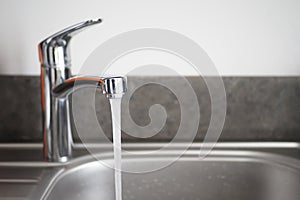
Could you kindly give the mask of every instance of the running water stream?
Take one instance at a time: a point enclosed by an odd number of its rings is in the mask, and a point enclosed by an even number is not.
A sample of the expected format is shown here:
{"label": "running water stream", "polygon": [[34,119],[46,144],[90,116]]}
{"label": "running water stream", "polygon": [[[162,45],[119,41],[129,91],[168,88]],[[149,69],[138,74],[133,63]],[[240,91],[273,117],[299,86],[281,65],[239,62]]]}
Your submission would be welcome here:
{"label": "running water stream", "polygon": [[121,103],[121,98],[111,98],[110,101],[111,112],[112,120],[113,141],[114,160],[115,164],[115,175],[115,199],[118,200],[122,200],[122,183],[121,162],[122,157],[121,152]]}

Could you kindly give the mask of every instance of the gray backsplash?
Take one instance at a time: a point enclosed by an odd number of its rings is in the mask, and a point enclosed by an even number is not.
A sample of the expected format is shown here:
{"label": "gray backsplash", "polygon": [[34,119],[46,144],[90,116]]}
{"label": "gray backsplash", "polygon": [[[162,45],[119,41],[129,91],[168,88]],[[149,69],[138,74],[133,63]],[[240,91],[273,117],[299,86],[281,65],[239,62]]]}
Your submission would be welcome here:
{"label": "gray backsplash", "polygon": [[[227,96],[227,113],[224,127],[220,139],[222,141],[300,141],[300,77],[223,77],[225,87]],[[40,101],[40,84],[39,77],[25,76],[0,76],[0,104],[1,108],[0,117],[0,142],[42,142],[41,110]],[[150,122],[149,113],[150,106],[154,104],[161,104],[165,109],[168,116],[165,124],[161,130],[155,136],[145,139],[137,138],[130,136],[130,132],[122,135],[124,141],[168,141],[172,139],[176,133],[180,123],[180,106],[176,97],[172,92],[165,87],[154,84],[142,85],[131,97],[129,108],[131,116],[135,123],[141,126],[145,126]],[[85,89],[77,92],[76,97],[80,97],[80,101],[76,101],[76,105],[80,113],[78,122],[84,129],[83,137],[93,141],[101,140],[106,137],[100,135],[97,126],[94,126],[89,120],[94,112],[93,107],[89,102],[89,98],[95,98],[95,105],[98,121],[103,130],[108,138],[111,138],[111,124],[109,104],[106,98],[102,95],[95,95],[95,89]],[[201,118],[196,140],[202,140],[207,130],[211,116],[210,101],[210,97],[204,81],[198,77],[186,77],[194,89],[197,95],[200,108]],[[177,77],[128,77],[128,83],[129,89],[146,80],[153,81],[162,80],[166,83],[184,89]],[[123,116],[123,123],[128,123],[128,116]],[[213,80],[214,77],[207,77]],[[187,131],[186,135],[190,135]],[[78,140],[78,136],[74,137]],[[75,130],[74,122],[73,129]]]}

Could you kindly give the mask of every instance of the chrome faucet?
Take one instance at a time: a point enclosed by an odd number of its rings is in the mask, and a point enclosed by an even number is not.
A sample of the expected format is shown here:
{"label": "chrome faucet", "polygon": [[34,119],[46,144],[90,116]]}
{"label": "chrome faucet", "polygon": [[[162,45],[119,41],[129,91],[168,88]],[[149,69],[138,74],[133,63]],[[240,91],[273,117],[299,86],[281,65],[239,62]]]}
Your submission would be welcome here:
{"label": "chrome faucet", "polygon": [[101,19],[89,20],[69,27],[51,36],[39,43],[38,47],[41,66],[41,92],[43,119],[43,141],[44,159],[53,162],[67,162],[72,156],[72,146],[73,142],[70,121],[70,113],[68,95],[80,88],[95,86],[101,90],[108,98],[121,98],[126,91],[126,78],[121,76],[109,77],[82,76],[72,77],[70,67],[71,67],[70,50],[69,44],[72,37],[84,29],[93,25],[101,23]]}

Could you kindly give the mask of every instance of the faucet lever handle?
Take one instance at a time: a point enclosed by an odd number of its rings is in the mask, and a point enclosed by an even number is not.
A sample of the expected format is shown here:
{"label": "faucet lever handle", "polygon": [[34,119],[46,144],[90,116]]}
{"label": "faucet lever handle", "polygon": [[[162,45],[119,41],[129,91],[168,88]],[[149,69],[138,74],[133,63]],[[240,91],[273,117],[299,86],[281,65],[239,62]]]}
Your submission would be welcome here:
{"label": "faucet lever handle", "polygon": [[93,25],[98,24],[102,22],[102,19],[92,19],[94,20],[89,20],[79,23],[75,24],[60,31],[52,35],[41,42],[40,42],[38,46],[39,54],[39,58],[41,63],[43,67],[56,67],[60,65],[69,66],[71,61],[70,56],[69,47],[69,43],[72,37],[83,30]]}

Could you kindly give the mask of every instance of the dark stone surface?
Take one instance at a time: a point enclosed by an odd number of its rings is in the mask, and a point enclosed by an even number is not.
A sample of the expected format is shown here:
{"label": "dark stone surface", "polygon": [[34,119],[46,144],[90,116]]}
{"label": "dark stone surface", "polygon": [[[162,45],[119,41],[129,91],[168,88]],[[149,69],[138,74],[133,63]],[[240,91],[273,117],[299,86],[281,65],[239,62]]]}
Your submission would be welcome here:
{"label": "dark stone surface", "polygon": [[[220,140],[225,141],[300,141],[300,77],[223,77],[227,98],[227,113],[225,123]],[[0,105],[1,109],[0,116],[0,142],[42,142],[41,112],[40,105],[40,86],[39,77],[21,76],[0,76]],[[146,139],[130,136],[130,125],[122,136],[124,141],[170,141],[177,132],[181,118],[180,103],[172,91],[164,86],[153,84],[147,84],[137,89],[130,98],[129,109],[132,119],[138,126],[145,126],[150,123],[149,108],[155,104],[161,104],[165,109],[167,119],[161,130],[155,135]],[[91,123],[95,107],[98,121],[107,138],[111,138],[111,124],[109,104],[105,96],[96,94],[94,89],[85,89],[77,92],[75,101],[77,114],[76,121],[85,129],[80,129],[80,137],[93,141],[101,140],[106,137],[99,134],[98,127]],[[207,130],[211,116],[210,97],[207,88],[203,79],[196,77],[186,77],[197,95],[201,118],[196,140],[202,140]],[[185,85],[176,77],[128,77],[129,90],[146,80],[154,82],[158,80],[178,88],[185,92]],[[122,115],[122,122],[124,127],[129,123],[128,116]],[[189,106],[190,118],[197,111]],[[78,140],[74,123],[72,123],[75,135]],[[187,102],[193,100],[187,95]],[[89,99],[95,99],[95,106]],[[189,124],[184,127],[188,130]],[[190,136],[187,131],[186,136]]]}
{"label": "dark stone surface", "polygon": [[0,76],[0,89],[1,93],[0,98],[0,105],[1,109],[0,114],[0,141],[26,141],[30,140],[35,141],[40,141],[42,137],[42,131],[40,101],[40,82],[38,77],[16,76]]}

